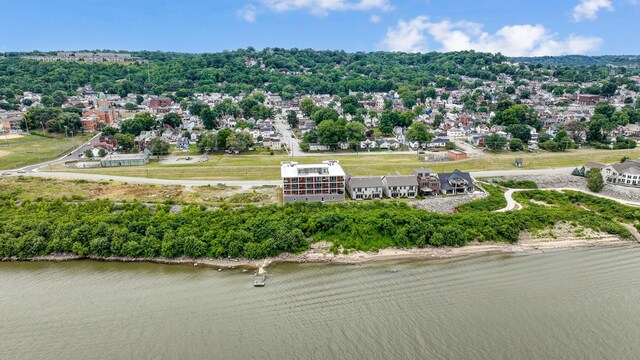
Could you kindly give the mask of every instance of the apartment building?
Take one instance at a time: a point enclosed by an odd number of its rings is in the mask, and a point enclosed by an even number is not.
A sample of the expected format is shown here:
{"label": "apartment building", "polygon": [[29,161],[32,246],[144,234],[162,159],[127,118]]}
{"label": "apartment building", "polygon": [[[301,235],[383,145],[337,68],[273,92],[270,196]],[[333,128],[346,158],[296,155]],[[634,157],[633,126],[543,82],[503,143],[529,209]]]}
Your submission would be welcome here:
{"label": "apartment building", "polygon": [[345,173],[337,160],[324,161],[320,164],[312,164],[302,165],[295,162],[281,162],[281,171],[283,194],[283,199],[284,203],[305,202],[345,201]]}

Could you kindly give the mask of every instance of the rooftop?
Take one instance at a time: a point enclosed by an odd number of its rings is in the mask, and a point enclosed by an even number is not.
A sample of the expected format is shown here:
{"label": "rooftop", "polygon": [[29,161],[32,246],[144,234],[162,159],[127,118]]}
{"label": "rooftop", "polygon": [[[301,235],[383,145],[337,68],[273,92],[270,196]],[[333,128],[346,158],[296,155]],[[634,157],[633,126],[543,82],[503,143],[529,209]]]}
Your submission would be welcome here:
{"label": "rooftop", "polygon": [[320,176],[324,175],[329,176],[345,176],[345,173],[337,160],[322,161],[324,162],[321,164],[307,164],[301,165],[296,162],[281,162],[281,175],[283,178],[296,177],[302,176],[300,177]]}

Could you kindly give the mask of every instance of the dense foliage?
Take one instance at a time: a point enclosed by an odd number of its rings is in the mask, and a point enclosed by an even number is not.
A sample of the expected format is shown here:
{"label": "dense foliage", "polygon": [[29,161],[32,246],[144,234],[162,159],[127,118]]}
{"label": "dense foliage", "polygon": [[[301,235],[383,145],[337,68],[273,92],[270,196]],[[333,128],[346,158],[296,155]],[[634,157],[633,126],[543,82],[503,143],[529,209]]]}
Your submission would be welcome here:
{"label": "dense foliage", "polygon": [[[462,76],[495,81],[499,74],[507,74],[518,80],[540,80],[552,73],[562,82],[581,82],[603,80],[612,75],[607,62],[597,61],[588,68],[575,67],[577,61],[541,65],[537,59],[526,59],[536,65],[514,65],[506,63],[509,59],[499,54],[495,55],[470,51],[443,53],[414,53],[321,51],[294,49],[268,48],[261,51],[249,48],[240,50],[203,54],[189,54],[158,52],[135,52],[131,54],[147,61],[127,64],[69,62],[43,62],[21,59],[22,53],[7,53],[5,58],[0,59],[0,93],[28,91],[45,94],[52,107],[62,96],[57,91],[69,93],[89,83],[98,91],[121,94],[176,92],[176,98],[186,98],[194,92],[225,92],[232,95],[257,89],[278,93],[287,99],[297,94],[325,93],[347,95],[350,91],[385,92],[407,86],[418,88],[432,85],[436,87],[476,87],[482,83],[468,84],[462,80]],[[414,104],[416,99],[415,93],[408,92],[402,95],[405,103]],[[348,114],[357,111],[358,104],[354,103],[344,108]],[[636,66],[638,61],[627,61],[626,66]]]}
{"label": "dense foliage", "polygon": [[[520,231],[544,229],[560,221],[570,221],[591,228],[623,236],[631,235],[624,227],[612,220],[612,215],[624,222],[640,218],[640,210],[624,206],[608,200],[594,198],[583,194],[528,191],[517,196],[536,198],[557,206],[551,207],[530,205],[521,211],[495,213],[488,211],[504,205],[504,199],[499,188],[486,186],[492,196],[467,207],[468,211],[450,215],[430,213],[413,208],[403,203],[376,202],[359,204],[295,204],[210,210],[200,206],[185,207],[180,213],[171,213],[168,205],[149,206],[139,203],[118,204],[109,201],[65,202],[60,199],[52,201],[27,201],[16,205],[11,190],[2,194],[0,225],[4,231],[0,234],[0,257],[12,257],[27,258],[40,255],[71,252],[81,255],[152,257],[234,257],[261,258],[287,252],[298,252],[307,249],[309,240],[328,240],[347,249],[368,250],[390,247],[435,246],[461,246],[472,240],[516,242]],[[594,211],[588,211],[571,203],[579,203],[590,207]]]}

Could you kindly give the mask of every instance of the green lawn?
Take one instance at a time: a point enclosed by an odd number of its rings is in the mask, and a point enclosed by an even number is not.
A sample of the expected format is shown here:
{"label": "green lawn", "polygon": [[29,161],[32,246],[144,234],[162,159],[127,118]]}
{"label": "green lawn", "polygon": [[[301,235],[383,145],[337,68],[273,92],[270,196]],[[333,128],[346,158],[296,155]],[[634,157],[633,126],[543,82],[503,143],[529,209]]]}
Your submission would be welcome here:
{"label": "green lawn", "polygon": [[[347,174],[360,175],[384,175],[398,172],[409,175],[417,167],[431,167],[437,172],[448,172],[458,169],[465,171],[500,170],[515,169],[514,162],[516,157],[524,158],[524,169],[536,169],[581,166],[589,161],[606,162],[618,162],[624,155],[634,159],[640,157],[640,149],[628,150],[574,150],[564,153],[514,153],[506,152],[486,155],[485,157],[454,162],[433,162],[427,163],[420,161],[416,155],[398,154],[379,154],[367,156],[335,156],[340,162]],[[63,166],[54,167],[53,171],[68,171],[112,175],[169,179],[234,180],[275,180],[280,178],[280,161],[296,161],[303,164],[316,163],[326,159],[332,159],[331,154],[326,157],[309,157],[293,158],[285,156],[229,155],[212,155],[208,162],[179,165],[161,165],[156,161],[151,161],[147,166],[80,170],[67,168]]]}
{"label": "green lawn", "polygon": [[48,161],[59,157],[75,148],[92,137],[88,134],[82,135],[78,135],[72,138],[49,138],[33,135],[29,135],[19,138],[6,140],[0,135],[0,169],[13,169],[37,163],[40,161]]}

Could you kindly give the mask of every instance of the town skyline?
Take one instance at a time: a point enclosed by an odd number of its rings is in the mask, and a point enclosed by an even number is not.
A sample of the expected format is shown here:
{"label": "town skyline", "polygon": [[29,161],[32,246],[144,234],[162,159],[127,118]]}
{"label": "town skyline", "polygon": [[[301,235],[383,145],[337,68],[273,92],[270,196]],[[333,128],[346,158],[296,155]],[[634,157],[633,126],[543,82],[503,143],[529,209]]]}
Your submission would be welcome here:
{"label": "town skyline", "polygon": [[[471,50],[515,56],[599,55],[610,54],[628,55],[640,53],[640,46],[630,43],[621,35],[640,30],[633,20],[640,12],[640,3],[628,0],[574,0],[562,3],[547,1],[532,3],[515,3],[501,0],[479,3],[464,1],[339,0],[331,1],[282,0],[212,1],[191,0],[176,6],[171,2],[114,1],[106,5],[93,2],[64,1],[53,4],[40,0],[35,0],[32,7],[25,8],[16,3],[5,4],[7,13],[16,14],[0,24],[0,29],[6,36],[0,47],[0,52],[96,49],[167,51],[191,53],[215,52],[250,47],[312,48],[320,50],[421,52]],[[97,12],[101,16],[77,16]]]}

